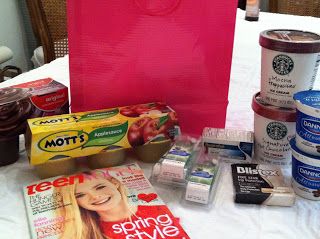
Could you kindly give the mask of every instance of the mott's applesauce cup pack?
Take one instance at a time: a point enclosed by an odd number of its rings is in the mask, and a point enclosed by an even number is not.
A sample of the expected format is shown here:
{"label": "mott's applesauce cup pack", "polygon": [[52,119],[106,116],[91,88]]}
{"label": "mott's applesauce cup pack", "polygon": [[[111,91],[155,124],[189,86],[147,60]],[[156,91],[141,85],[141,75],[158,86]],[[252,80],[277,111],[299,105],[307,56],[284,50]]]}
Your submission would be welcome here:
{"label": "mott's applesauce cup pack", "polygon": [[[177,120],[176,113],[169,107],[162,103],[152,103],[87,112],[68,114],[57,116],[39,118],[28,120],[28,130],[26,140],[26,146],[31,165],[41,165],[47,162],[57,162],[69,157],[68,163],[75,158],[88,156],[88,162],[95,161],[100,164],[103,160],[108,161],[107,157],[112,158],[118,157],[123,159],[125,155],[125,149],[134,148],[139,158],[145,161],[156,161],[169,149],[171,141],[180,131]],[[97,168],[106,164],[96,165],[92,162],[92,168]]]}

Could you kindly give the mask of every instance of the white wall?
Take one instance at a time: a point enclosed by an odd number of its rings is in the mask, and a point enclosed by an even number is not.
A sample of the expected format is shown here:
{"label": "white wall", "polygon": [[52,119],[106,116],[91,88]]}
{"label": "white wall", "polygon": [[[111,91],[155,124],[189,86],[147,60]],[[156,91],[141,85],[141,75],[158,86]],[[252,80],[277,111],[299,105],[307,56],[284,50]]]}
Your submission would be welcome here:
{"label": "white wall", "polygon": [[21,13],[19,6],[18,1],[25,1],[23,0],[0,0],[0,45],[4,45],[10,48],[13,52],[13,59],[1,65],[2,67],[8,64],[16,66],[20,68],[24,71],[28,71],[28,61],[30,61],[27,56],[28,54],[27,43],[24,26]]}

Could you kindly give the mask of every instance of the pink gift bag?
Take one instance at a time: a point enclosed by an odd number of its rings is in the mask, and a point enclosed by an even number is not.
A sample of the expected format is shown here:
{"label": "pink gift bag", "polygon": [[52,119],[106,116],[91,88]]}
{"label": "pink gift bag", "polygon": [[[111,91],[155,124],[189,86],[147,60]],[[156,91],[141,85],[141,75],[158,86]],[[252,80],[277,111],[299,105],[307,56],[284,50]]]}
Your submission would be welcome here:
{"label": "pink gift bag", "polygon": [[183,132],[194,133],[200,133],[204,126],[224,127],[225,123],[226,109],[228,102],[228,91],[230,72],[237,1],[231,0],[220,1],[206,0],[68,0],[69,49],[70,58],[71,102],[73,112],[83,111],[159,101],[163,101],[172,107],[177,113]]}

